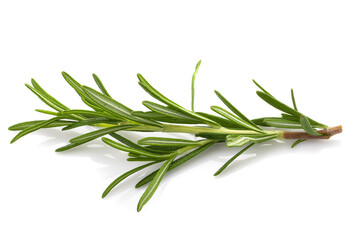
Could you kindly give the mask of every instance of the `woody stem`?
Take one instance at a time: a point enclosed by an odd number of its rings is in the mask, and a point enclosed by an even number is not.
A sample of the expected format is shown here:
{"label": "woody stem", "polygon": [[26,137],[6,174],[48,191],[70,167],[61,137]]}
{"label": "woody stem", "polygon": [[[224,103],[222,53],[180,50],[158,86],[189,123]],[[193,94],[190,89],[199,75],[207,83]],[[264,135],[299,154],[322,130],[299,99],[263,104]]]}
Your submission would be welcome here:
{"label": "woody stem", "polygon": [[337,126],[321,130],[317,131],[317,132],[323,134],[320,136],[311,135],[305,132],[292,132],[284,131],[283,135],[283,139],[328,139],[334,135],[342,132],[342,126],[340,125],[338,126]]}

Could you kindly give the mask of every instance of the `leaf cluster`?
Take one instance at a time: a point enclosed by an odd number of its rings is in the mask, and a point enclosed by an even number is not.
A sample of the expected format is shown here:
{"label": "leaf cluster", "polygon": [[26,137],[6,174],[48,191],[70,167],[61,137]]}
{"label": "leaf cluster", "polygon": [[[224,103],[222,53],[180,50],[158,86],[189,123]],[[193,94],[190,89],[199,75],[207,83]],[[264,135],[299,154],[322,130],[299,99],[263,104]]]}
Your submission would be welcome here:
{"label": "leaf cluster", "polygon": [[[51,116],[50,119],[22,122],[9,127],[9,130],[20,131],[11,141],[11,143],[30,133],[43,128],[61,127],[65,131],[85,126],[97,127],[95,130],[70,139],[68,144],[57,149],[57,152],[66,151],[99,138],[109,146],[128,153],[128,161],[144,162],[144,164],[127,171],[114,180],[105,190],[102,197],[107,196],[112,189],[129,176],[156,164],[160,165],[158,169],[150,173],[136,184],[136,188],[149,184],[139,200],[137,211],[140,211],[153,195],[167,172],[185,163],[218,142],[226,142],[227,147],[244,147],[213,174],[218,175],[223,171],[239,156],[255,144],[265,142],[278,137],[278,133],[274,131],[266,131],[261,127],[301,129],[312,135],[319,135],[315,128],[326,128],[327,126],[316,121],[299,112],[296,105],[293,89],[291,93],[293,107],[288,106],[275,98],[255,81],[253,82],[261,89],[256,94],[265,102],[283,112],[281,117],[267,117],[250,120],[246,116],[218,91],[214,92],[228,109],[218,106],[210,106],[216,114],[198,112],[194,110],[195,91],[194,82],[202,61],[198,61],[192,78],[191,93],[191,111],[166,97],[152,86],[141,74],[137,75],[141,87],[158,102],[146,101],[142,102],[147,111],[136,111],[112,98],[97,75],[93,74],[93,78],[100,91],[87,86],[82,85],[67,73],[62,72],[63,77],[79,96],[88,109],[71,109],[44,90],[34,79],[25,86],[52,110],[37,109],[36,111]],[[164,137],[149,137],[141,139],[137,142],[133,142],[121,135],[121,131],[165,132],[176,128],[178,132],[194,133],[198,140],[193,140]],[[301,142],[297,141],[293,146]],[[107,135],[112,138],[105,137]]]}

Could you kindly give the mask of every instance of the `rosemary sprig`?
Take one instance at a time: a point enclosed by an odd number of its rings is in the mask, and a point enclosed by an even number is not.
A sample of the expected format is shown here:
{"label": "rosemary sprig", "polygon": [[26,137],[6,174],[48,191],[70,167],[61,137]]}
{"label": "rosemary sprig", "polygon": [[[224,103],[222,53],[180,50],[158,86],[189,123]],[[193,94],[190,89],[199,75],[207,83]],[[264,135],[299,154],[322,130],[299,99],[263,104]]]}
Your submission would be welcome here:
{"label": "rosemary sprig", "polygon": [[[71,109],[63,104],[48,93],[33,79],[26,85],[34,94],[54,111],[44,110],[35,110],[51,116],[49,120],[38,120],[19,123],[8,128],[13,131],[20,131],[11,141],[11,143],[32,132],[42,128],[62,127],[63,131],[85,126],[92,126],[98,129],[69,140],[69,144],[57,149],[57,152],[66,151],[99,138],[109,146],[129,153],[128,161],[146,162],[145,164],[137,167],[123,174],[117,178],[107,187],[102,196],[104,198],[119,183],[133,174],[155,164],[162,164],[158,169],[149,174],[136,184],[136,188],[150,183],[139,201],[137,208],[138,212],[152,197],[167,172],[190,160],[216,143],[225,142],[228,147],[242,147],[242,149],[219,168],[214,175],[218,175],[222,172],[238,157],[255,144],[261,143],[275,139],[296,139],[292,147],[308,139],[327,139],[336,134],[342,132],[341,126],[331,128],[310,118],[298,111],[293,90],[291,89],[292,108],[277,99],[255,81],[252,81],[262,90],[256,92],[259,97],[267,103],[282,112],[281,117],[265,117],[250,120],[222,95],[218,90],[214,92],[230,111],[218,106],[211,106],[211,110],[220,115],[198,112],[194,109],[195,81],[201,62],[200,60],[196,66],[192,79],[191,90],[191,111],[185,108],[166,97],[155,89],[142,75],[138,74],[139,85],[161,104],[144,100],[143,104],[149,111],[135,111],[112,98],[97,75],[92,75],[100,91],[82,85],[65,72],[61,73],[64,78],[91,110]],[[120,135],[122,131],[153,132],[176,132],[193,134],[200,139],[195,141],[165,137],[150,137],[144,138],[135,143]],[[301,131],[287,131],[283,129],[301,129]],[[113,139],[103,137],[109,134]]]}

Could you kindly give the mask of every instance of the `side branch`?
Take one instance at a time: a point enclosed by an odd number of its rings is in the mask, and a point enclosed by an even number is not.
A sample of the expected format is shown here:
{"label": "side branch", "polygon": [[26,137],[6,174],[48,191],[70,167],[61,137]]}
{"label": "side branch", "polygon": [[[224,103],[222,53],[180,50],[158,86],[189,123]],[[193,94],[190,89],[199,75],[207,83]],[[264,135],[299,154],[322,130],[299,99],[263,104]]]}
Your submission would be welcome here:
{"label": "side branch", "polygon": [[317,131],[317,132],[323,134],[320,136],[311,135],[305,132],[292,132],[284,131],[283,135],[283,139],[328,139],[334,135],[342,132],[342,127],[340,124],[339,126],[333,127],[326,129]]}

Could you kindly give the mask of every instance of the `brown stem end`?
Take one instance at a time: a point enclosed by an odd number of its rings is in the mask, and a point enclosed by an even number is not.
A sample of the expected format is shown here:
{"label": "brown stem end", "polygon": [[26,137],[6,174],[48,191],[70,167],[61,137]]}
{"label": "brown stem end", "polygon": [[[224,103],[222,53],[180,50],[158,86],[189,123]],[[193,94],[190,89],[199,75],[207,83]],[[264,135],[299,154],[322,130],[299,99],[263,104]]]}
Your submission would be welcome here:
{"label": "brown stem end", "polygon": [[316,132],[323,134],[320,136],[311,135],[305,132],[290,132],[284,131],[283,136],[284,139],[328,139],[334,135],[342,132],[342,127],[340,124],[339,126],[333,127],[327,129],[319,130]]}

